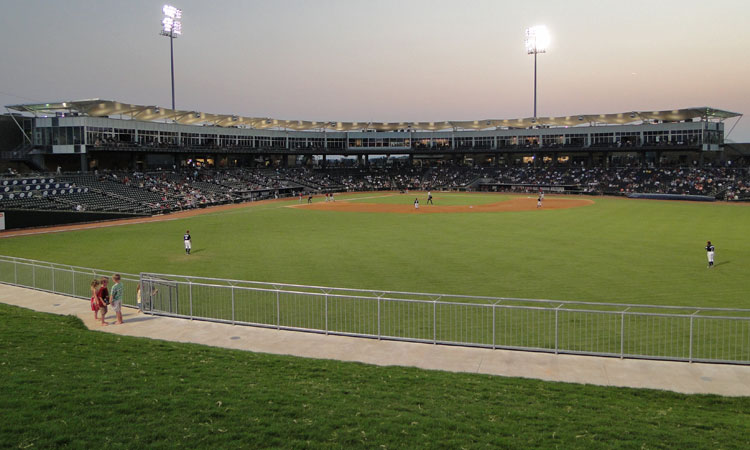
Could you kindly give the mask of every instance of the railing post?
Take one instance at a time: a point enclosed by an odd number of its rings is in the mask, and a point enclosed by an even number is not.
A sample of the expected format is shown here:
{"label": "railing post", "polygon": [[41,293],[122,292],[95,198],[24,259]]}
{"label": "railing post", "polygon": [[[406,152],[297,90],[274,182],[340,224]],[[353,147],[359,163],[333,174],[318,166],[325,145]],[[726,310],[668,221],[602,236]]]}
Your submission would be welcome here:
{"label": "railing post", "polygon": [[377,328],[378,340],[382,339],[381,338],[381,300],[379,296],[377,299]]}
{"label": "railing post", "polygon": [[496,304],[493,304],[492,307],[492,348],[496,350]]}
{"label": "railing post", "polygon": [[436,306],[437,302],[433,300],[433,344],[436,345]]}
{"label": "railing post", "polygon": [[[192,282],[193,281],[189,280],[189,298],[190,316],[190,320],[193,320],[193,305],[192,286]],[[171,310],[171,306],[170,304],[170,308]]]}
{"label": "railing post", "polygon": [[624,357],[624,346],[625,336],[624,332],[625,320],[625,312],[624,310],[621,314],[621,354],[620,358],[623,359]]}
{"label": "railing post", "polygon": [[76,271],[71,266],[72,278],[72,293],[74,297],[76,294],[76,288],[75,275]]}
{"label": "railing post", "polygon": [[31,264],[32,268],[32,282],[33,288],[36,288],[35,269],[36,265],[33,263]]}
{"label": "railing post", "polygon": [[231,288],[231,292],[232,312],[232,323],[234,326],[235,322],[235,292],[234,285],[232,285]]}
{"label": "railing post", "polygon": [[17,285],[18,285],[17,266],[17,261],[14,257],[14,284]]}
{"label": "railing post", "polygon": [[324,311],[325,317],[325,334],[327,335],[329,334],[328,323],[328,294],[326,293],[324,297],[325,303],[325,313]]}
{"label": "railing post", "polygon": [[558,354],[559,344],[559,305],[555,310],[555,352],[556,356]]}
{"label": "railing post", "polygon": [[52,292],[55,293],[56,293],[55,286],[55,272],[56,270],[54,266],[53,266],[51,270],[52,270]]}
{"label": "railing post", "polygon": [[276,291],[276,299],[277,319],[277,330],[280,329],[280,294],[278,288]]}
{"label": "railing post", "polygon": [[694,319],[693,315],[691,315],[690,319],[690,323],[689,344],[689,363],[692,363],[693,353],[693,319]]}

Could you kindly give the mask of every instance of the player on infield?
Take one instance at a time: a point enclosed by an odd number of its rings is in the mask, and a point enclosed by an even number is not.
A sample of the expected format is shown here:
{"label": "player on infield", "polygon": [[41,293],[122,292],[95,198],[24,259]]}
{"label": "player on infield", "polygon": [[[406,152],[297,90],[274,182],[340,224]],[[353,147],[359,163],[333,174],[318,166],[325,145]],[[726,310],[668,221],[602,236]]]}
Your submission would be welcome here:
{"label": "player on infield", "polygon": [[714,266],[714,255],[715,249],[711,242],[712,241],[707,241],[707,244],[705,248],[707,252],[708,265],[708,269]]}
{"label": "player on infield", "polygon": [[419,202],[418,198],[415,198],[414,204],[415,210],[418,210],[419,208]]}
{"label": "player on infield", "polygon": [[191,237],[188,230],[187,229],[183,237],[184,241],[185,249],[186,254],[189,255],[191,250]]}
{"label": "player on infield", "polygon": [[434,205],[433,201],[433,197],[432,196],[431,191],[428,191],[427,196],[427,200],[426,204],[430,204]]}

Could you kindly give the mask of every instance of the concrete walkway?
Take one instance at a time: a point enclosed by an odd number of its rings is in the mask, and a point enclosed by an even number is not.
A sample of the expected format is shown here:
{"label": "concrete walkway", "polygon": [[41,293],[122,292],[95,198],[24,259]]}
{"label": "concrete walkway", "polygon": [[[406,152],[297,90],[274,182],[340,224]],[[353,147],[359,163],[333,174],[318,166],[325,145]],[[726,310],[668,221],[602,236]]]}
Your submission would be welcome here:
{"label": "concrete walkway", "polygon": [[[0,284],[0,302],[23,307],[42,312],[79,316],[90,329],[117,334],[199,344],[258,352],[357,362],[386,366],[411,366],[425,369],[475,373],[610,386],[662,389],[683,393],[708,393],[729,396],[750,396],[750,366],[745,366],[638,360],[483,349],[388,341],[288,331],[196,321],[138,314],[133,309],[123,308],[125,324],[103,326],[94,321],[88,301],[29,289]],[[110,311],[108,323],[113,323],[113,315]]]}

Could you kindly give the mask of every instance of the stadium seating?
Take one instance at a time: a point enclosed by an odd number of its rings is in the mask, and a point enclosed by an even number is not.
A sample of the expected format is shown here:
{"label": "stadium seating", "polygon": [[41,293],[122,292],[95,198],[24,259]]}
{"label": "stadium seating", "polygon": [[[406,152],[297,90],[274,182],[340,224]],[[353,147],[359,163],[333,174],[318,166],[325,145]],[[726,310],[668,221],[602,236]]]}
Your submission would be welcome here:
{"label": "stadium seating", "polygon": [[154,214],[213,205],[292,195],[303,192],[329,192],[383,190],[400,190],[479,189],[491,187],[495,190],[528,191],[540,187],[565,187],[567,192],[594,194],[625,195],[631,193],[655,193],[710,196],[730,200],[750,200],[750,175],[746,169],[725,167],[707,168],[688,167],[666,168],[632,167],[588,168],[573,166],[470,166],[444,162],[430,166],[395,165],[391,166],[341,166],[328,168],[230,169],[194,169],[172,172],[119,172],[62,174],[52,177],[44,174],[0,179],[0,210],[12,209],[102,211]]}

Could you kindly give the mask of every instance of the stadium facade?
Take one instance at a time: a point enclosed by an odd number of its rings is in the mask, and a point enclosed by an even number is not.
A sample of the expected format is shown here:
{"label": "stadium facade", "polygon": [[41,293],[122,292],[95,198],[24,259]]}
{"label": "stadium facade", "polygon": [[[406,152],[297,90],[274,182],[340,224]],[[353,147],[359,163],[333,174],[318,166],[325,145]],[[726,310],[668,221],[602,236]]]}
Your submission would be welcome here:
{"label": "stadium facade", "polygon": [[354,155],[366,166],[371,155],[405,155],[410,162],[441,159],[488,164],[570,164],[592,166],[630,165],[700,165],[721,159],[724,148],[724,121],[740,114],[708,107],[658,111],[511,119],[490,119],[463,121],[379,123],[287,120],[175,110],[95,99],[79,101],[14,105],[6,106],[15,113],[5,117],[5,122],[12,120],[22,143],[3,154],[4,159],[25,160],[47,170],[60,166],[67,170],[90,170],[94,168],[129,169],[181,166],[196,162],[219,167],[308,164],[316,157],[324,166],[328,157]]}

